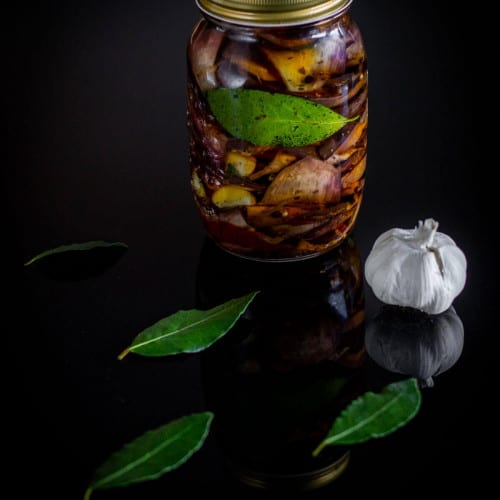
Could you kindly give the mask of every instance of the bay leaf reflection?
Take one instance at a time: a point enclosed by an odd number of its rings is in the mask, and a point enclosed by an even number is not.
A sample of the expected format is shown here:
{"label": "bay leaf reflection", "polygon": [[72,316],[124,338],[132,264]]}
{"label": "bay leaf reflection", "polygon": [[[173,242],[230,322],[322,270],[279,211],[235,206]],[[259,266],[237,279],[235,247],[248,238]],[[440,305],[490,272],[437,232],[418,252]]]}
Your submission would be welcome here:
{"label": "bay leaf reflection", "polygon": [[227,254],[207,240],[201,255],[197,276],[198,307],[207,308],[254,290],[260,291],[242,318],[231,332],[202,354],[203,383],[208,408],[215,413],[214,432],[227,460],[228,469],[245,484],[263,488],[293,490],[307,490],[327,484],[341,474],[349,460],[349,449],[333,446],[316,459],[311,453],[328,431],[333,421],[349,402],[366,391],[362,367],[366,358],[364,343],[364,296],[361,264],[357,247],[352,238],[334,251],[320,258],[295,263],[264,263],[248,261]]}
{"label": "bay leaf reflection", "polygon": [[418,378],[422,386],[432,387],[434,383],[433,378],[451,368],[458,360],[462,353],[464,341],[464,330],[463,323],[453,307],[438,315],[429,315],[414,309],[394,306],[383,306],[377,315],[366,324],[366,348],[369,355],[378,365],[391,372],[403,374]]}
{"label": "bay leaf reflection", "polygon": [[127,251],[127,247],[119,245],[109,246],[98,246],[84,250],[75,250],[49,255],[34,263],[32,267],[45,277],[60,282],[75,282],[97,277],[103,274],[115,265],[124,255]]}

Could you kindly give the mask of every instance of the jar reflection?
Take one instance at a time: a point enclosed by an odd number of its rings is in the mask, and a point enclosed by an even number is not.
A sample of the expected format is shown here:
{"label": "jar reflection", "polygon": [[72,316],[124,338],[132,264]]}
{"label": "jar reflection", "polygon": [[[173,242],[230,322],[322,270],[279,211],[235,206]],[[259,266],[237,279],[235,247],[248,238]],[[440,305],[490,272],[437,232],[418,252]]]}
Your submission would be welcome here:
{"label": "jar reflection", "polygon": [[312,458],[312,452],[326,434],[337,416],[350,401],[365,391],[362,367],[365,360],[364,335],[364,297],[361,264],[355,241],[350,238],[331,253],[316,260],[276,264],[247,261],[231,256],[207,240],[202,252],[198,272],[197,289],[199,308],[207,308],[255,290],[261,291],[232,331],[202,354],[203,383],[208,408],[215,413],[214,431],[226,458],[229,469],[244,483],[257,487],[273,489],[312,489],[332,481],[344,470],[349,458],[348,450],[340,447],[327,448],[318,458]]}

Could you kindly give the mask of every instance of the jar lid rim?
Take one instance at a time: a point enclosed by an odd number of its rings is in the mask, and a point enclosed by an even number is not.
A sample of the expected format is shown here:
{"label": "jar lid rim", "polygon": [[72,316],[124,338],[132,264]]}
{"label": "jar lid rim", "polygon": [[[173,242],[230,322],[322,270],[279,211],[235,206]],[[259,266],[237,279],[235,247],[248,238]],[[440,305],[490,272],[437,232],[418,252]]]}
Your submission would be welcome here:
{"label": "jar lid rim", "polygon": [[341,13],[348,9],[353,0],[230,0],[195,0],[198,7],[203,13],[218,20],[251,26],[260,26],[264,27],[277,26],[291,26],[321,20]]}

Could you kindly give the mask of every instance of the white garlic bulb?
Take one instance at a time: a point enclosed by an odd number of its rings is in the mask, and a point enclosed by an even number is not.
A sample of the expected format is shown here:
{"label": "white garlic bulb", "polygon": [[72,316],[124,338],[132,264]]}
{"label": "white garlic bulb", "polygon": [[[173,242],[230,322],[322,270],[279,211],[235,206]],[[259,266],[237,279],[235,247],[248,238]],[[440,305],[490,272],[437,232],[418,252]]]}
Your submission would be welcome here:
{"label": "white garlic bulb", "polygon": [[419,221],[417,228],[409,230],[394,228],[385,232],[378,237],[365,262],[365,277],[377,298],[387,304],[414,308],[430,314],[438,314],[447,310],[466,285],[467,262],[465,255],[450,237],[437,231],[438,223],[432,219],[427,219],[423,222]]}

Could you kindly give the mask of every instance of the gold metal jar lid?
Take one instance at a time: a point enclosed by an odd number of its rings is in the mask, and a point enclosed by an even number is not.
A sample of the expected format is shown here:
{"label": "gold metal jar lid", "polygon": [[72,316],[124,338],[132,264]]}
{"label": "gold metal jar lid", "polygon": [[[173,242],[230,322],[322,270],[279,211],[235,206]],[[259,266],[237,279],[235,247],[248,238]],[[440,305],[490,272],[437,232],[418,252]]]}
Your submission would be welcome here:
{"label": "gold metal jar lid", "polygon": [[353,0],[195,0],[201,11],[214,18],[224,21],[253,26],[290,26],[320,20],[342,12],[348,8]]}
{"label": "gold metal jar lid", "polygon": [[346,451],[332,463],[319,469],[297,474],[285,475],[275,474],[255,471],[235,462],[229,461],[226,462],[228,469],[235,477],[239,481],[247,486],[257,489],[263,490],[302,493],[313,491],[323,487],[331,483],[340,477],[346,469],[350,461],[350,451]]}

